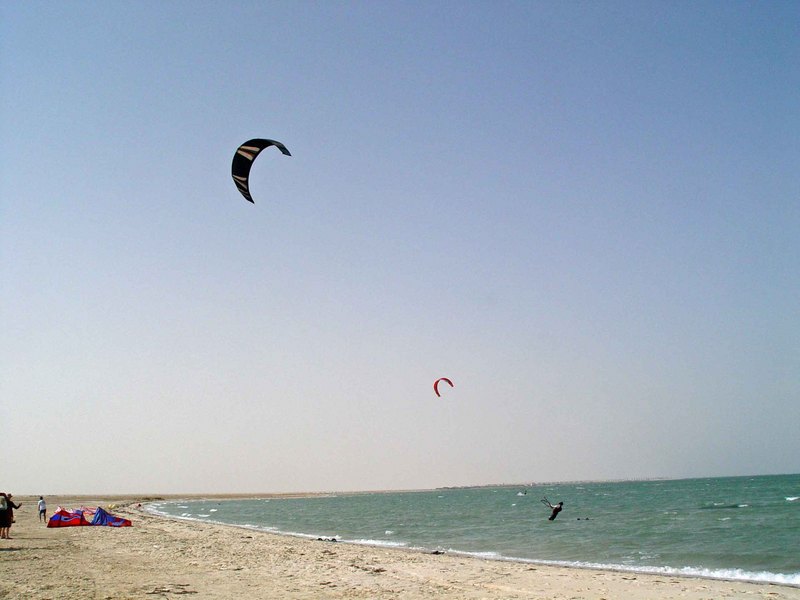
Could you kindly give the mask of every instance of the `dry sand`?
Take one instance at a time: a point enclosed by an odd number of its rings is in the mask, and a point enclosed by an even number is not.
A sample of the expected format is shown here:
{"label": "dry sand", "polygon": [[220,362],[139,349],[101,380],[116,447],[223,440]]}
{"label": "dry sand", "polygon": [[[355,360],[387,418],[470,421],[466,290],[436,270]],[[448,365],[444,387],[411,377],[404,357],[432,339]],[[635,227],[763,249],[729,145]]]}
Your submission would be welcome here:
{"label": "dry sand", "polygon": [[800,599],[800,588],[775,585],[540,566],[301,539],[205,523],[186,522],[151,516],[134,508],[140,497],[70,498],[48,497],[48,515],[60,504],[69,507],[131,503],[112,512],[133,520],[132,528],[88,527],[49,529],[37,521],[36,498],[23,497],[11,532],[12,540],[0,540],[0,599],[141,599],[191,597],[200,599],[347,598],[541,599],[642,600],[676,599],[715,600],[729,598]]}

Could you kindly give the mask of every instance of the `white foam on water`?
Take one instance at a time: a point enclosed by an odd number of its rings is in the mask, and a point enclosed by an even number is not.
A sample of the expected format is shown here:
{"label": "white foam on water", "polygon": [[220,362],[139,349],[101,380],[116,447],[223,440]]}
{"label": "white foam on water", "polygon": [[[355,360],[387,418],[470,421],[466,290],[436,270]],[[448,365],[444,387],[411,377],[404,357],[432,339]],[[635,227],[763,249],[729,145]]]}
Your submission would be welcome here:
{"label": "white foam on water", "polygon": [[277,533],[276,528],[272,527],[253,524],[246,523],[248,524],[236,525],[236,527],[240,527],[246,529],[256,531],[273,533]]}
{"label": "white foam on water", "polygon": [[403,542],[396,542],[383,540],[361,539],[354,540],[346,540],[347,542],[362,545],[382,547],[405,547],[408,545]]}
{"label": "white foam on water", "polygon": [[665,575],[671,575],[701,578],[777,584],[781,585],[800,586],[800,572],[787,574],[764,571],[753,572],[740,569],[714,569],[690,566],[680,567],[659,567],[637,566],[609,563],[598,563],[579,561],[554,561],[516,558],[499,555],[492,553],[474,553],[453,551],[453,553],[498,560],[536,564],[571,567],[623,572]]}
{"label": "white foam on water", "polygon": [[496,552],[486,551],[488,552],[476,552],[462,551],[451,549],[447,551],[450,553],[455,554],[463,556],[468,556],[486,559],[495,560],[511,560],[504,557],[500,554]]}
{"label": "white foam on water", "polygon": [[788,502],[792,502],[797,501],[800,497],[794,496],[796,497],[786,497],[786,499]]}
{"label": "white foam on water", "polygon": [[[800,573],[783,574],[765,571],[755,572],[748,571],[741,569],[717,569],[701,568],[690,566],[675,569],[667,567],[655,568],[653,572],[700,577],[706,578],[773,583],[797,586],[800,586]],[[651,571],[645,568],[635,570],[645,572]]]}

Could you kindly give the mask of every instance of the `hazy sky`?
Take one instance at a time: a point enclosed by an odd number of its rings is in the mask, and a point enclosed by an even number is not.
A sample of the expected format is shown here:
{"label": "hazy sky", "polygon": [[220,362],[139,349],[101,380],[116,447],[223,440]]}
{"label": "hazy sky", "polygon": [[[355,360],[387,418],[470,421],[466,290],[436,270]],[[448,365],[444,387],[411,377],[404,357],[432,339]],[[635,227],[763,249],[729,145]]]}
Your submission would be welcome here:
{"label": "hazy sky", "polygon": [[[799,472],[800,460],[800,2],[635,2],[5,2],[0,9],[0,429],[3,448],[0,489],[16,493],[259,492],[416,488],[506,482]],[[267,149],[252,167],[253,206],[242,198],[230,178],[234,148],[253,136],[281,140],[293,157]],[[437,399],[431,383],[444,375],[456,384]]]}

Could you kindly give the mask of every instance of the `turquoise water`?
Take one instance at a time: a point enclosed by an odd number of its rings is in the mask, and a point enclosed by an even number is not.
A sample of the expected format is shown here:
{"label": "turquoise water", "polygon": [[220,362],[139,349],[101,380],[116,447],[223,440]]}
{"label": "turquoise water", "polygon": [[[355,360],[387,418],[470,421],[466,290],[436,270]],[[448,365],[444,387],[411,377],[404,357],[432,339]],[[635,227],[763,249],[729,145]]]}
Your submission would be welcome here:
{"label": "turquoise water", "polygon": [[[761,581],[800,585],[800,475],[619,482],[595,482],[517,487],[493,487],[410,492],[350,494],[308,498],[173,502],[156,503],[149,507],[152,512],[176,517],[229,524],[308,537],[330,537],[340,541],[474,555],[488,558]],[[539,500],[543,497],[566,503],[556,521],[548,521],[549,511]]]}

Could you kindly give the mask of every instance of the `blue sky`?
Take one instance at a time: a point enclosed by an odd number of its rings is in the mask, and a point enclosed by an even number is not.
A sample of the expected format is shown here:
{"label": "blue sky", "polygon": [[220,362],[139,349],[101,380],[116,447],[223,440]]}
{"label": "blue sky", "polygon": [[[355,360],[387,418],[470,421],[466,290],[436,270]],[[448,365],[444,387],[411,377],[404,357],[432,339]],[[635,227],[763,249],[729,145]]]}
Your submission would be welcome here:
{"label": "blue sky", "polygon": [[[527,481],[798,472],[800,462],[800,115],[800,5],[790,2],[395,2],[351,3],[174,2],[44,3],[4,4],[0,18],[0,434],[10,455],[0,486],[18,493],[309,491],[425,487]],[[253,136],[281,140],[293,157],[268,149],[254,163],[251,179],[254,206],[240,197],[229,175],[234,148]],[[456,384],[437,399],[431,383],[444,375]]]}

